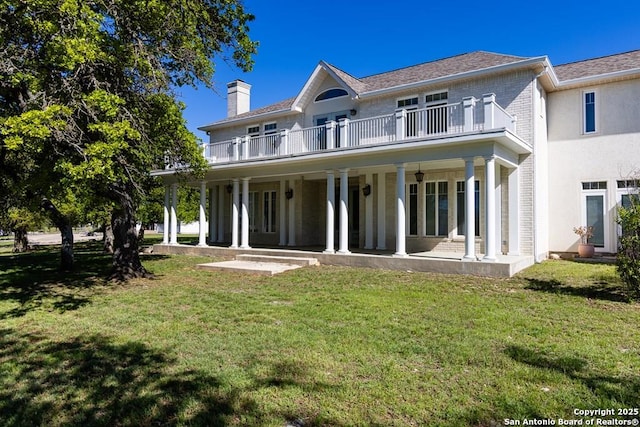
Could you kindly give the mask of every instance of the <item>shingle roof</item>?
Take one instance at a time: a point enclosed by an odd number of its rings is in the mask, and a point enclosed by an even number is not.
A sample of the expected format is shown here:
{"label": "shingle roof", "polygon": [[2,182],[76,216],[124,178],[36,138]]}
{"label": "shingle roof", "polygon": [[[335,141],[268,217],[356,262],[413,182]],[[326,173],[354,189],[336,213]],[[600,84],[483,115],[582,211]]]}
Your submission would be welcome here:
{"label": "shingle roof", "polygon": [[602,75],[615,72],[640,68],[640,50],[637,50],[628,52],[617,54],[570,63],[554,66],[555,73],[560,81],[563,81],[592,76]]}
{"label": "shingle roof", "polygon": [[[446,76],[468,72],[521,61],[528,58],[480,51],[476,51],[403,68],[362,78],[357,78],[330,64],[323,63],[358,94],[369,92]],[[220,120],[213,124],[219,124],[260,115],[289,108],[293,105],[295,98],[290,98],[280,102],[238,115]]]}

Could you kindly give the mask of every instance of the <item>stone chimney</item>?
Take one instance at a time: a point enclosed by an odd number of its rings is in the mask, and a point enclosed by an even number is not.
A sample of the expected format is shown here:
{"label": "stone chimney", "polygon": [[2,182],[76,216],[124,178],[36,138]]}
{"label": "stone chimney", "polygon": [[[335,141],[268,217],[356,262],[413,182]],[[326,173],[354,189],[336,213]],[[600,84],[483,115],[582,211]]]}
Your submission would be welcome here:
{"label": "stone chimney", "polygon": [[248,84],[241,80],[236,80],[227,84],[228,89],[227,94],[227,117],[232,117],[250,111],[250,93],[251,85]]}

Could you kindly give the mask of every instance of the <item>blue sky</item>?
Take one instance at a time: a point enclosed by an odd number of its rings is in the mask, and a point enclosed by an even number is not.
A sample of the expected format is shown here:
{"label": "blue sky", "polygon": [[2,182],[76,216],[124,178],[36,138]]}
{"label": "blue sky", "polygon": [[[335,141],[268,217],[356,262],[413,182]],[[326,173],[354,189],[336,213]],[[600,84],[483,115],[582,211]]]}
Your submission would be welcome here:
{"label": "blue sky", "polygon": [[226,83],[239,78],[251,84],[251,109],[258,108],[297,95],[319,61],[324,60],[357,77],[362,77],[437,59],[478,50],[521,56],[548,56],[553,65],[640,49],[640,3],[635,0],[583,1],[568,0],[508,1],[501,0],[490,2],[464,0],[446,1],[365,1],[359,0],[312,2],[302,0],[288,1],[244,0],[245,9],[257,17],[250,27],[251,38],[260,42],[253,72],[245,73],[216,58],[215,90],[180,88],[179,93],[187,106],[184,113],[189,129],[202,139],[207,137],[196,128],[226,117]]}

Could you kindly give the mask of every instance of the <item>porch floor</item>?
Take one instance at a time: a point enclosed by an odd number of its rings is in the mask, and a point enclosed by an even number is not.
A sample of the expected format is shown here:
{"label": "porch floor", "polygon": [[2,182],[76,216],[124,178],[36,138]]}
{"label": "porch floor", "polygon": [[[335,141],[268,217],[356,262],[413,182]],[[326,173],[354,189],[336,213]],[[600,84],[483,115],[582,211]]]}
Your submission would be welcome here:
{"label": "porch floor", "polygon": [[[171,245],[157,244],[153,246],[153,254],[175,254],[220,257],[231,259],[242,254],[297,257],[312,257],[317,259],[320,264],[342,266],[377,268],[393,270],[428,272],[451,274],[466,274],[491,277],[510,277],[533,264],[534,260],[533,256],[516,256],[498,255],[496,261],[491,262],[483,261],[462,261],[463,253],[429,251],[425,252],[412,253],[402,257],[394,256],[392,250],[369,250],[354,248],[347,254],[337,253],[329,254],[324,252],[324,248],[316,247],[254,247],[246,249],[234,248],[223,246],[197,246],[181,244]],[[482,254],[477,254],[478,259],[482,259]]]}

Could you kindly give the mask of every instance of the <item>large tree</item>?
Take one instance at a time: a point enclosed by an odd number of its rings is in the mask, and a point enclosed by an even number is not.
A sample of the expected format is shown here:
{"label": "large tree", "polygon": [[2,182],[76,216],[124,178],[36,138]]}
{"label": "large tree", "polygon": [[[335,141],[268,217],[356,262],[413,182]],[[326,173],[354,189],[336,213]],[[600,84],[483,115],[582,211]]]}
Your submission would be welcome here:
{"label": "large tree", "polygon": [[[3,149],[22,153],[35,160],[36,168],[33,173],[39,176],[56,176],[55,182],[63,182],[83,196],[107,201],[113,205],[114,257],[114,276],[122,279],[146,275],[139,259],[136,230],[136,210],[145,189],[149,187],[149,171],[165,164],[189,164],[192,173],[202,172],[204,165],[195,136],[186,129],[182,113],[184,106],[177,102],[173,88],[201,83],[209,87],[213,85],[214,60],[228,60],[244,71],[250,70],[257,44],[248,37],[248,24],[254,17],[245,12],[241,0],[113,0],[91,1],[65,0],[0,0],[0,131]],[[51,187],[43,186],[37,197],[50,199]]]}

